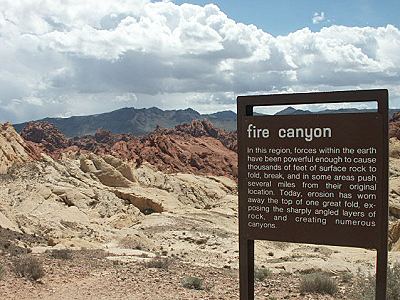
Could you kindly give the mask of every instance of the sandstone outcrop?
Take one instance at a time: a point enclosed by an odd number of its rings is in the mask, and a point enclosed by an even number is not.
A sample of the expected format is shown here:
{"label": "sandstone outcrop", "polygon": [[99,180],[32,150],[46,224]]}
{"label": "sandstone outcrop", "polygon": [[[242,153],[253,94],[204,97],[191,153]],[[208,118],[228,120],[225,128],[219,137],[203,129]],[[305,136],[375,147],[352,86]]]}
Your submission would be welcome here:
{"label": "sandstone outcrop", "polygon": [[[132,173],[129,168],[122,162],[117,163],[119,164],[114,164],[114,166],[102,158],[94,155],[95,154],[90,154],[88,158],[82,157],[80,159],[80,166],[81,170],[85,172],[89,172],[97,177],[100,181],[103,184],[110,187],[128,187],[132,186],[132,180],[134,180]],[[116,158],[110,161],[115,162]],[[122,171],[126,176],[124,176],[121,172]],[[130,179],[126,178],[130,176]]]}
{"label": "sandstone outcrop", "polygon": [[224,176],[234,177],[237,176],[237,153],[226,148],[218,139],[212,137],[206,136],[195,137],[186,133],[179,132],[163,131],[159,130],[140,140],[142,141],[137,147],[137,154],[142,161],[146,161],[155,166],[160,170],[166,172],[180,172],[198,174]]}
{"label": "sandstone outcrop", "polygon": [[[188,174],[164,174],[145,162],[137,168],[135,163],[129,164],[122,160],[111,156],[101,157],[91,153],[81,155],[76,159],[65,158],[56,160],[44,154],[41,160],[12,169],[9,175],[13,180],[0,181],[0,226],[24,233],[40,235],[51,241],[51,245],[100,248],[109,243],[115,247],[128,236],[136,239],[136,243],[148,245],[147,240],[155,240],[148,236],[144,236],[140,228],[145,224],[153,228],[154,224],[176,222],[176,218],[191,223],[196,219],[200,209],[207,209],[204,213],[209,214],[211,218],[228,221],[228,217],[222,217],[217,209],[236,208],[236,184],[233,180],[217,177],[205,177]],[[237,213],[232,209],[231,214]],[[151,215],[158,215],[154,219]]]}
{"label": "sandstone outcrop", "polygon": [[9,122],[4,124],[0,124],[0,174],[5,174],[11,166],[17,163],[24,163],[36,159],[40,159],[40,150],[32,143],[27,142],[14,130],[13,126]]}

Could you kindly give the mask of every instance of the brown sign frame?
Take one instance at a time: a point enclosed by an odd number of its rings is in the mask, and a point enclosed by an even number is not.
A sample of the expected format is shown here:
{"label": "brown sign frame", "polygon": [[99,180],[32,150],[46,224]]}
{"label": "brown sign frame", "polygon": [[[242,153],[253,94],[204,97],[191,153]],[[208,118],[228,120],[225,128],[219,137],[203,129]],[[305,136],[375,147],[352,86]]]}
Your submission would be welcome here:
{"label": "brown sign frame", "polygon": [[[246,183],[247,179],[245,139],[246,139],[246,128],[245,124],[246,118],[253,116],[253,108],[259,106],[287,105],[308,104],[339,103],[360,102],[376,101],[378,105],[377,113],[378,113],[382,122],[381,127],[381,149],[383,150],[382,165],[382,171],[378,179],[381,183],[381,205],[378,209],[382,212],[378,230],[379,234],[379,240],[378,245],[374,247],[377,251],[376,276],[376,299],[381,300],[386,299],[387,264],[388,216],[388,100],[388,90],[384,89],[371,90],[344,91],[328,92],[285,94],[262,95],[252,96],[241,96],[237,97],[237,118],[238,140],[238,165],[239,169],[238,180],[239,206],[239,260],[240,282],[240,300],[250,300],[254,299],[254,240],[248,236],[247,213],[247,200]],[[345,244],[341,246],[348,246],[357,247],[357,245]],[[324,244],[335,244],[340,246],[340,244],[328,242]],[[298,241],[289,240],[293,243]]]}

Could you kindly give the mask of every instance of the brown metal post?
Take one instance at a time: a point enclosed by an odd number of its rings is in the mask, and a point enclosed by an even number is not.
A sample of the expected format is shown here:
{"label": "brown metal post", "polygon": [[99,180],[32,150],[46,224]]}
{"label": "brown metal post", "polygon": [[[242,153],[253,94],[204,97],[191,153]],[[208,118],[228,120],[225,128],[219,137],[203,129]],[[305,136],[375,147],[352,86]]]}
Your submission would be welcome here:
{"label": "brown metal post", "polygon": [[377,251],[376,278],[376,288],[375,292],[377,300],[386,300],[387,286],[387,270],[388,248],[388,155],[389,151],[388,146],[388,92],[385,90],[378,100],[378,112],[382,115],[383,123],[383,132],[382,137],[383,141],[383,168],[382,181],[383,185],[382,206],[382,214],[386,214],[380,219],[382,219],[380,231],[381,231],[380,247]]}
{"label": "brown metal post", "polygon": [[382,249],[381,249],[377,251],[377,255],[376,276],[376,292],[375,290],[376,298],[378,300],[386,300],[387,286],[387,248],[386,251]]}
{"label": "brown metal post", "polygon": [[[243,201],[239,201],[239,267],[240,279],[239,277],[240,285],[240,300],[254,300],[254,240],[249,240],[247,237],[246,209],[247,202]],[[238,98],[238,112],[237,125],[238,131],[243,130],[242,127],[243,126],[242,117],[247,116],[251,116],[253,113],[253,107],[240,103]],[[239,185],[243,186],[246,185],[246,175],[241,172],[245,169],[244,160],[239,160]],[[244,199],[243,190],[239,188],[239,199]],[[238,153],[242,158],[245,154],[243,148],[240,148]],[[238,144],[242,138],[238,135]]]}
{"label": "brown metal post", "polygon": [[240,260],[239,264],[240,280],[240,300],[254,300],[254,240],[249,240],[241,239],[240,242],[239,254]]}

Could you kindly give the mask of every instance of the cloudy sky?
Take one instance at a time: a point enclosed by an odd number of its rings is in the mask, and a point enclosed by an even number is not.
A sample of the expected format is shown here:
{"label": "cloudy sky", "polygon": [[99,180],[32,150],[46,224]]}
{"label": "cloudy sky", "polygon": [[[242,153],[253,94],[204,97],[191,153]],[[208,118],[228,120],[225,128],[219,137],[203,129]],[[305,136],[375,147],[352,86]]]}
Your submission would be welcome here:
{"label": "cloudy sky", "polygon": [[236,110],[235,99],[237,95],[268,93],[319,91],[370,88],[389,88],[392,107],[400,107],[400,46],[399,1],[346,0],[328,1],[305,0],[301,1],[270,1],[258,0],[248,1],[226,0],[205,1],[91,0],[0,0],[0,121],[18,122],[50,116],[65,116],[99,113],[123,107],[159,107],[163,109],[193,108],[204,113],[226,110]]}

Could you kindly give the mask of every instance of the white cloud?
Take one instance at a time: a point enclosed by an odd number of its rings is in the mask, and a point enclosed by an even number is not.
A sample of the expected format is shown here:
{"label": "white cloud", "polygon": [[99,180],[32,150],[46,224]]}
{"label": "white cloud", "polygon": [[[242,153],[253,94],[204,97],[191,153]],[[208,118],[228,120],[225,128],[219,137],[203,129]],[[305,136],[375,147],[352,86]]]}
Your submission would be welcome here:
{"label": "white cloud", "polygon": [[[305,28],[285,36],[274,37],[255,26],[238,23],[228,17],[215,5],[200,6],[185,4],[179,6],[169,1],[155,3],[143,0],[87,1],[43,0],[39,2],[0,0],[0,63],[0,120],[20,121],[39,118],[50,115],[78,115],[102,112],[126,106],[144,107],[155,106],[166,109],[190,107],[205,112],[227,109],[235,110],[235,96],[239,94],[363,88],[389,88],[393,99],[400,98],[400,30],[392,25],[377,28],[333,26],[322,28],[318,33]],[[314,16],[326,18],[322,12]]]}
{"label": "white cloud", "polygon": [[313,25],[314,24],[318,24],[324,21],[325,21],[326,17],[325,19],[325,14],[323,11],[319,13],[317,12],[315,12],[312,18]]}

